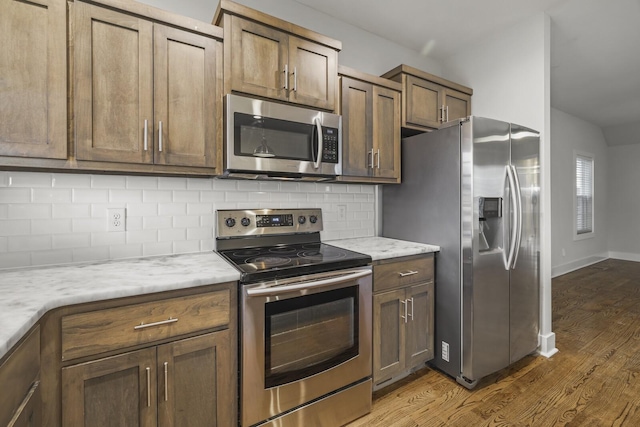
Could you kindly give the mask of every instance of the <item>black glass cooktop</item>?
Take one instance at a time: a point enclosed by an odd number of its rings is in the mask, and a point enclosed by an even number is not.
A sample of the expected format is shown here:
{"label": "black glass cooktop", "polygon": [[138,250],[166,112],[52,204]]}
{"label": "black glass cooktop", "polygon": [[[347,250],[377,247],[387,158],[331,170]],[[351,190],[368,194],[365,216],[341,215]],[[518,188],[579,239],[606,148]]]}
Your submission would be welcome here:
{"label": "black glass cooktop", "polygon": [[298,276],[326,271],[364,266],[372,262],[370,256],[322,243],[299,243],[301,244],[282,245],[252,248],[230,249],[218,252],[242,272],[241,282],[245,283]]}

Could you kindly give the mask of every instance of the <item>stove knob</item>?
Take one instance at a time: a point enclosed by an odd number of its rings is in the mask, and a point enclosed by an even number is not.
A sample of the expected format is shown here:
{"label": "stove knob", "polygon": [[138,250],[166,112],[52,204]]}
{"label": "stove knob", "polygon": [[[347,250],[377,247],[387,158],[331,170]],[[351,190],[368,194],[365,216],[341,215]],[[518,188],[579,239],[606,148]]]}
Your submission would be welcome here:
{"label": "stove knob", "polygon": [[309,218],[310,222],[313,224],[315,224],[316,223],[318,219],[316,215],[311,215]]}
{"label": "stove knob", "polygon": [[298,223],[302,225],[303,223],[304,225],[306,221],[306,217],[304,216],[299,216],[298,219]]}
{"label": "stove knob", "polygon": [[246,227],[246,226],[250,225],[250,219],[246,217],[245,217],[241,219],[241,225]]}
{"label": "stove knob", "polygon": [[236,223],[235,219],[233,218],[228,218],[224,220],[227,227],[234,227]]}

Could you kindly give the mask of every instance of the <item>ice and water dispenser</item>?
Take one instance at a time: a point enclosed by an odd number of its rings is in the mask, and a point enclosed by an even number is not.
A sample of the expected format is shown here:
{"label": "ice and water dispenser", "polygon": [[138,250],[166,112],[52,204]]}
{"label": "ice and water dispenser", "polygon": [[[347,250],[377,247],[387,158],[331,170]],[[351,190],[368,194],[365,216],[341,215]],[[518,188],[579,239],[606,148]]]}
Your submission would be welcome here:
{"label": "ice and water dispenser", "polygon": [[502,228],[501,224],[503,200],[501,197],[479,197],[479,251],[487,251],[502,247]]}

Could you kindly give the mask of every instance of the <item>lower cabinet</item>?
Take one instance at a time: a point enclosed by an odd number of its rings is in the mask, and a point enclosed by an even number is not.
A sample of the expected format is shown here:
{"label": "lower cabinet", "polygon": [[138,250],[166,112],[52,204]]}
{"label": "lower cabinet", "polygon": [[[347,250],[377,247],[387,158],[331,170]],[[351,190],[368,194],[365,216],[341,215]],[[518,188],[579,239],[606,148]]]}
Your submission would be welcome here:
{"label": "lower cabinet", "polygon": [[232,418],[231,410],[234,397],[231,379],[236,376],[227,370],[230,365],[229,330],[224,330],[166,344],[67,367],[62,369],[62,425],[85,426],[111,425],[170,426],[196,426],[229,425]]}
{"label": "lower cabinet", "polygon": [[382,264],[374,266],[373,325],[373,375],[374,389],[379,389],[405,376],[434,357],[434,302],[433,255],[429,255]]}
{"label": "lower cabinet", "polygon": [[38,324],[27,337],[8,357],[0,366],[0,426],[16,427],[41,426],[42,405],[40,382],[40,328]]}

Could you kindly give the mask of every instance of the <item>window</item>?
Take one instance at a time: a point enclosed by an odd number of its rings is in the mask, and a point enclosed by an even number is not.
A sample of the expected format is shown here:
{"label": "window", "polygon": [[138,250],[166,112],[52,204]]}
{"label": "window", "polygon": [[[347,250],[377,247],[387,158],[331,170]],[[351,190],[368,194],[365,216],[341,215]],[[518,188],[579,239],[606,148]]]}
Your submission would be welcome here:
{"label": "window", "polygon": [[592,155],[581,153],[575,153],[575,229],[577,237],[586,237],[593,232],[594,225],[593,207],[594,160]]}

